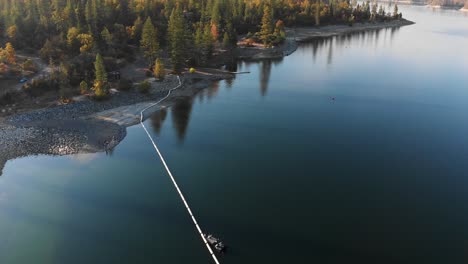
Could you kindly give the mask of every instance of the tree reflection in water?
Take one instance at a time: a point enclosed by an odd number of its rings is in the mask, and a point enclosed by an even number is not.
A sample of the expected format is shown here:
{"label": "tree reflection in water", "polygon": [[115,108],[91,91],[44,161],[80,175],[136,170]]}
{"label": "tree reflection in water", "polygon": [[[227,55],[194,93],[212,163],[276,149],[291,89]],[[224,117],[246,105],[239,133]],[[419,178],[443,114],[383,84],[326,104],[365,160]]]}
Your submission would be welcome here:
{"label": "tree reflection in water", "polygon": [[270,78],[271,72],[271,66],[272,64],[270,60],[266,60],[261,63],[260,74],[260,91],[262,96],[265,96],[267,92]]}
{"label": "tree reflection in water", "polygon": [[184,141],[187,131],[193,106],[193,98],[187,98],[189,97],[181,99],[177,99],[173,106],[171,107],[172,119],[174,127],[175,128],[178,140],[182,143]]}
{"label": "tree reflection in water", "polygon": [[[334,55],[345,49],[354,43],[360,43],[363,45],[369,45],[373,46],[377,45],[378,41],[392,41],[394,34],[400,29],[396,28],[382,29],[372,31],[355,33],[329,38],[318,38],[306,43],[302,43],[301,46],[309,48],[313,60],[315,61],[318,54],[325,54],[325,60],[328,64],[332,64]],[[167,118],[168,111],[171,111],[173,124],[179,141],[183,142],[187,133],[194,102],[198,99],[199,104],[216,97],[221,86],[220,82],[215,82],[209,87],[202,90],[194,96],[190,98],[189,97],[176,99],[170,110],[163,109],[155,113],[151,116],[151,124],[156,134],[160,135],[164,123]],[[251,66],[257,66],[259,70],[259,86],[261,96],[266,96],[269,88],[272,70],[273,66],[282,63],[283,59],[256,61],[237,61],[233,59],[225,65],[224,70],[233,72],[244,71],[250,71]],[[225,87],[229,89],[233,86],[235,78],[225,80]]]}
{"label": "tree reflection in water", "polygon": [[166,120],[167,114],[167,109],[164,108],[158,111],[153,114],[152,115],[150,119],[151,120],[151,124],[154,130],[159,137],[164,121]]}

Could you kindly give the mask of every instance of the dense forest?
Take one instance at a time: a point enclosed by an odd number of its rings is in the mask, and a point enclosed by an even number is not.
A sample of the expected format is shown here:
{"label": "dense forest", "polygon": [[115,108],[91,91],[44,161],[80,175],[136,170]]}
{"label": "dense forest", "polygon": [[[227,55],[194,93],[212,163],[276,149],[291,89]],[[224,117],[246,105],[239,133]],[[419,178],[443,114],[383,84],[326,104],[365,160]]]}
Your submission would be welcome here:
{"label": "dense forest", "polygon": [[[163,79],[164,71],[164,60],[176,73],[187,66],[205,65],[218,49],[228,50],[236,46],[239,35],[247,34],[257,41],[269,46],[281,43],[285,38],[285,26],[314,26],[332,24],[347,24],[351,26],[356,22],[374,22],[402,18],[396,5],[393,10],[386,10],[375,3],[367,2],[358,5],[357,1],[339,0],[324,1],[320,0],[0,0],[0,47],[0,72],[14,69],[16,52],[20,50],[25,53],[37,54],[56,70],[54,83],[47,86],[60,86],[67,85],[81,88],[84,92],[91,85],[98,94],[104,95],[107,90],[108,72],[113,71],[140,55],[144,56],[156,76]],[[32,61],[23,61],[30,65]]]}

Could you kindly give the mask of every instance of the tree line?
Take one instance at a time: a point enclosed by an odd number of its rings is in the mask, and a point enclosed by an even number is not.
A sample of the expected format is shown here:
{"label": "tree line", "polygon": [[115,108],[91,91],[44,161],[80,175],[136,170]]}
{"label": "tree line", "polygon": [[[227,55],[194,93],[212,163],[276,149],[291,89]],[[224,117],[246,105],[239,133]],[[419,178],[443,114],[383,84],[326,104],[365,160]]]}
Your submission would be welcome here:
{"label": "tree line", "polygon": [[177,72],[186,66],[206,65],[217,48],[229,49],[235,47],[239,34],[256,33],[264,44],[271,45],[283,41],[285,37],[284,27],[300,25],[352,24],[356,22],[382,21],[401,17],[395,5],[394,13],[387,13],[375,3],[366,2],[361,4],[347,0],[0,0],[0,44],[8,44],[18,50],[36,52],[46,61],[61,67],[71,86],[89,84],[103,88],[105,94],[107,80],[96,81],[98,73],[97,68],[106,71],[118,69],[122,61],[132,60],[136,52],[141,52],[147,60],[149,66],[159,77],[163,79],[163,69],[162,57],[168,57],[173,71]]}

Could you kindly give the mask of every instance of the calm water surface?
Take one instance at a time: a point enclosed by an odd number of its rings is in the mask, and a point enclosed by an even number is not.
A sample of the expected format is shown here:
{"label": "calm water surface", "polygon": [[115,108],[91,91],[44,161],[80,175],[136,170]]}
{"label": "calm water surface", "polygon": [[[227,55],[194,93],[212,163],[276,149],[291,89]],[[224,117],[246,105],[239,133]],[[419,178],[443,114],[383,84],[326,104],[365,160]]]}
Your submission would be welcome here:
{"label": "calm water surface", "polygon": [[[302,46],[297,52],[281,61],[239,64],[237,69],[253,73],[239,76],[232,82],[221,82],[195,97],[180,101],[172,108],[154,115],[147,121],[203,228],[223,238],[232,249],[222,259],[223,263],[429,263],[452,264],[468,262],[468,16],[454,11],[434,10],[424,7],[400,6],[403,14],[418,24],[398,29],[390,29],[318,41]],[[0,263],[16,264],[49,263],[210,263],[210,258],[143,130],[137,126],[128,129],[128,138],[111,153],[62,157],[29,157],[8,162],[0,181]]]}

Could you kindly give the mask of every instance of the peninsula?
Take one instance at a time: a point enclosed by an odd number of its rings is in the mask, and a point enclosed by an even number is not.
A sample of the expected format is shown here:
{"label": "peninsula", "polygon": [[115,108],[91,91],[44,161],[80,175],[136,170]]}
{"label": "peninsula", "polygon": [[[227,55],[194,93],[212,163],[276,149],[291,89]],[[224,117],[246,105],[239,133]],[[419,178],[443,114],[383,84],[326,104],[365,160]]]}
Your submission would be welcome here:
{"label": "peninsula", "polygon": [[0,142],[2,149],[0,156],[0,171],[6,161],[17,157],[36,154],[63,155],[111,150],[126,136],[126,127],[138,123],[140,111],[166,95],[168,90],[177,85],[176,74],[182,78],[183,86],[152,111],[169,106],[178,97],[191,96],[216,81],[235,77],[229,66],[239,60],[277,59],[292,54],[300,43],[322,38],[413,24],[399,13],[397,4],[390,10],[371,2],[327,1],[262,1],[226,0],[182,1],[171,0],[127,1],[81,0],[53,1],[49,0],[19,1],[0,0],[0,26],[5,33],[0,38]]}

